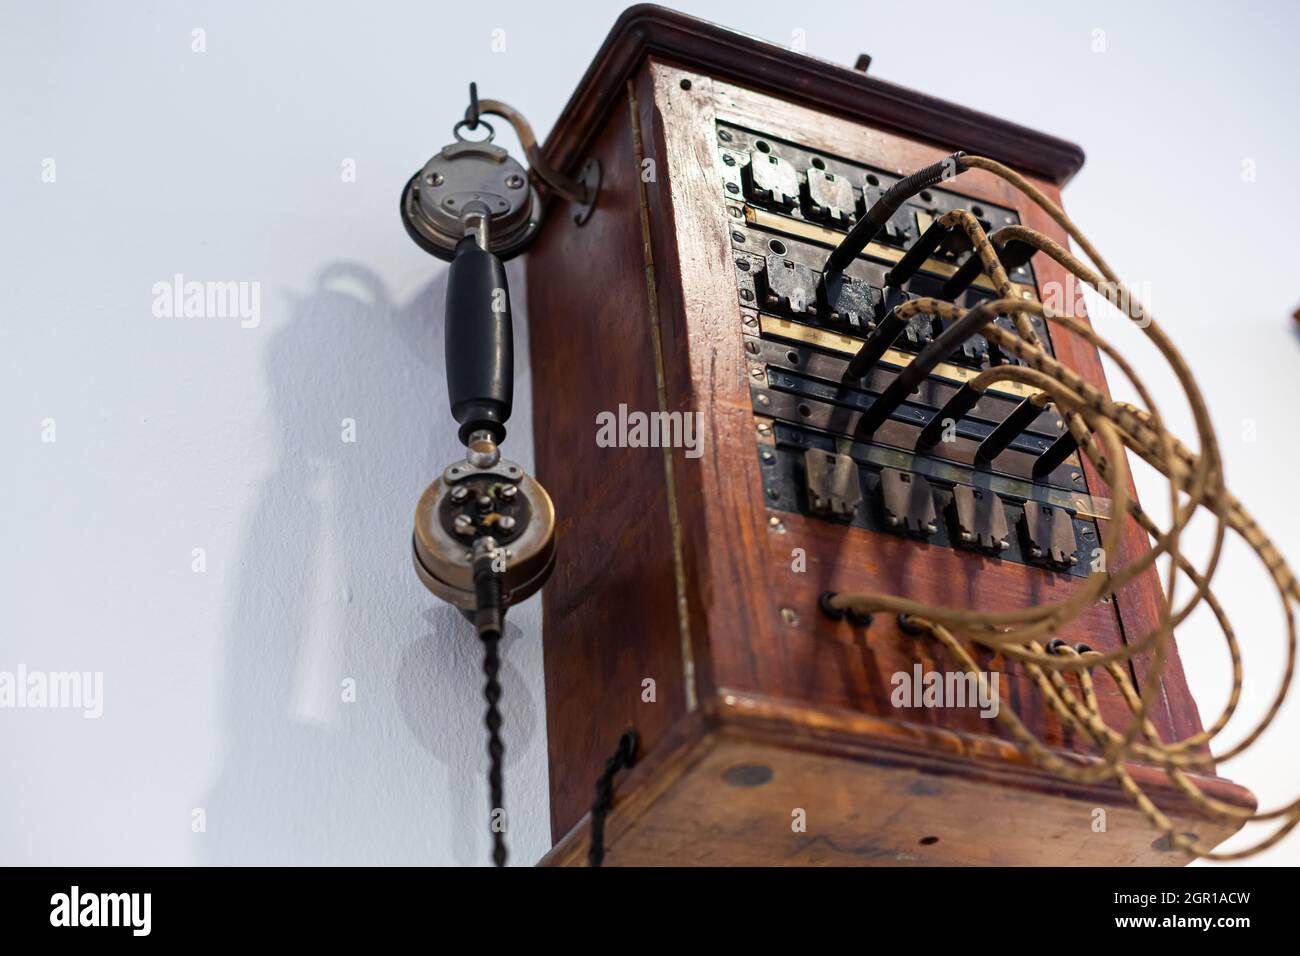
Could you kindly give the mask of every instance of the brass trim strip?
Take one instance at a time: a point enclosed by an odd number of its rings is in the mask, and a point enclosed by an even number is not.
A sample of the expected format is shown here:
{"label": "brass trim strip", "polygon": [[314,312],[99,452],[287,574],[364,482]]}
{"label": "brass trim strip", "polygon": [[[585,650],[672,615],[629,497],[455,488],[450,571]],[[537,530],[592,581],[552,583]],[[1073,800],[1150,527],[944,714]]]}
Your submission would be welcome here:
{"label": "brass trim strip", "polygon": [[[832,247],[837,246],[845,235],[818,224],[779,215],[747,205],[743,207],[746,221],[752,225],[796,236]],[[906,251],[873,242],[866,247],[865,254],[870,257],[896,263],[901,260]],[[956,273],[958,266],[937,259],[928,259],[921,268],[925,271],[947,278]],[[980,274],[972,285],[994,292],[998,291],[986,274]],[[1015,290],[1023,297],[1033,297],[1034,287],[1023,283],[1013,283]]]}
{"label": "brass trim strip", "polygon": [[[863,339],[796,323],[791,320],[760,314],[760,330],[764,334],[799,342],[847,355],[855,355],[862,345]],[[964,383],[974,378],[979,372],[948,363],[940,363],[933,371],[932,375],[957,383]],[[1037,394],[1039,390],[1022,383],[1004,381],[989,389],[991,393],[1023,398]],[[916,356],[891,348],[882,357],[881,362],[899,368],[908,366]]]}

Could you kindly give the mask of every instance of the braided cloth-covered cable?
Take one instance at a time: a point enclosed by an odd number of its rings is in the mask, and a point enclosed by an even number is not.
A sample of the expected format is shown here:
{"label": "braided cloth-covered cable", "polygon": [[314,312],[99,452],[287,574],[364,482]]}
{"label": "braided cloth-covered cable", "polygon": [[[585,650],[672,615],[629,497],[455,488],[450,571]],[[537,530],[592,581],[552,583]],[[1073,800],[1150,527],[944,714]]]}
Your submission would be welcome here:
{"label": "braided cloth-covered cable", "polygon": [[[1149,551],[1117,568],[1105,560],[1063,601],[997,612],[938,606],[880,593],[841,593],[827,599],[836,611],[897,613],[906,631],[937,639],[981,684],[985,681],[967,645],[981,646],[1023,666],[1062,725],[1095,745],[1101,757],[1089,763],[1068,762],[1037,739],[1007,705],[996,716],[1039,765],[1073,782],[1115,781],[1171,845],[1193,856],[1222,861],[1242,859],[1275,844],[1300,823],[1300,798],[1274,809],[1254,811],[1210,798],[1187,773],[1210,772],[1254,744],[1277,716],[1292,684],[1296,655],[1295,606],[1300,590],[1284,558],[1225,485],[1218,444],[1204,399],[1186,362],[1146,308],[1128,290],[1068,216],[1031,182],[994,160],[965,155],[962,168],[982,169],[1011,183],[1041,207],[1075,242],[1093,265],[1089,266],[1046,235],[1024,226],[1009,226],[987,236],[975,216],[960,210],[944,215],[944,224],[963,228],[1000,298],[966,310],[936,298],[917,298],[898,307],[900,319],[925,314],[968,327],[1025,364],[998,366],[980,373],[969,384],[980,391],[1010,381],[1036,389],[1058,409],[1068,430],[1113,494],[1113,519],[1102,523],[1102,556],[1119,555],[1127,520],[1133,520],[1153,541]],[[1195,423],[1198,452],[1191,451],[1165,428],[1154,401],[1130,362],[1087,324],[1014,289],[996,251],[1013,239],[1031,245],[1132,318],[1165,360],[1183,390]],[[1229,532],[1241,538],[1265,566],[1278,595],[1285,620],[1286,660],[1277,690],[1262,718],[1233,744],[1212,755],[1209,747],[1230,723],[1242,699],[1243,671],[1239,642],[1225,610],[1211,586]],[[1180,740],[1164,741],[1148,718],[1149,702],[1160,699],[1162,676],[1175,630],[1202,605],[1210,611],[1224,637],[1231,661],[1232,687],[1222,712],[1206,729]],[[1168,559],[1167,592],[1161,595],[1155,627],[1118,648],[1103,652],[1068,647],[1054,635],[1096,602],[1108,599],[1163,558]],[[1158,767],[1205,815],[1231,823],[1274,822],[1273,830],[1248,848],[1222,853],[1177,830],[1124,768],[1128,761]],[[1115,401],[1042,348],[1030,317],[1036,315],[1086,340],[1109,358],[1133,386],[1145,408]],[[1164,529],[1130,495],[1126,448],[1168,480],[1171,521]],[[1192,519],[1204,511],[1215,523],[1213,547],[1201,568],[1180,552],[1180,538]],[[1103,669],[1115,683],[1132,716],[1118,730],[1102,719],[1092,676]],[[1147,670],[1136,687],[1123,663],[1144,654]],[[998,314],[1011,315],[1015,332],[992,324]],[[1191,592],[1181,604],[1174,601],[1181,578]]]}

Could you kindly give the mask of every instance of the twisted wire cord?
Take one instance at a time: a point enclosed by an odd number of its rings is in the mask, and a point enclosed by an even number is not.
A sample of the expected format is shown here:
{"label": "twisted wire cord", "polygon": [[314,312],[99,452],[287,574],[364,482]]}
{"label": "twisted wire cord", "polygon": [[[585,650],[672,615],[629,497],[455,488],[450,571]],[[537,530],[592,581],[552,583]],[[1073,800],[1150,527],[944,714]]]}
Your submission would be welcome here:
{"label": "twisted wire cord", "polygon": [[[940,221],[963,229],[1000,298],[966,310],[942,299],[918,298],[898,307],[901,319],[924,313],[964,327],[1025,364],[997,366],[980,373],[968,384],[978,392],[1012,381],[1038,389],[1035,400],[1052,404],[1112,495],[1112,518],[1101,522],[1104,568],[1093,571],[1067,599],[995,613],[935,605],[883,593],[841,593],[828,599],[835,610],[897,613],[905,631],[939,640],[988,694],[985,677],[961,639],[1021,664],[1061,725],[1095,745],[1100,756],[1088,762],[1067,759],[1037,739],[1009,706],[1000,707],[996,717],[1041,767],[1078,783],[1113,780],[1171,845],[1190,855],[1221,861],[1243,859],[1274,845],[1300,823],[1300,797],[1275,809],[1254,811],[1211,798],[1186,771],[1211,772],[1254,744],[1275,719],[1291,688],[1296,662],[1295,602],[1300,601],[1300,586],[1278,550],[1224,483],[1222,460],[1206,403],[1191,371],[1170,339],[1067,215],[1031,182],[994,160],[966,155],[961,164],[996,175],[1026,194],[1066,232],[1092,263],[1091,267],[1048,236],[1024,226],[1008,226],[989,236],[968,211],[949,212]],[[1199,452],[1191,451],[1166,429],[1152,396],[1127,358],[1088,325],[1015,290],[996,252],[1011,240],[1027,243],[1131,317],[1169,366],[1184,393],[1194,421]],[[1286,662],[1278,687],[1263,717],[1237,742],[1214,756],[1209,748],[1231,722],[1241,702],[1244,670],[1239,639],[1211,584],[1229,534],[1241,538],[1266,568],[1281,604],[1285,622]],[[1224,636],[1231,667],[1231,689],[1224,709],[1209,726],[1180,740],[1164,741],[1148,716],[1150,701],[1157,700],[1175,629],[1204,604]],[[1167,590],[1161,593],[1154,627],[1110,652],[1071,648],[1054,636],[1096,602],[1109,599],[1163,558],[1168,561]],[[1221,853],[1180,832],[1125,769],[1129,761],[1156,766],[1207,816],[1235,824],[1280,820],[1271,834],[1244,849]],[[1145,408],[1116,401],[1045,351],[1029,317],[1035,315],[1078,336],[1108,356],[1134,388]],[[1168,480],[1170,522],[1162,529],[1131,495],[1126,450],[1134,453]],[[1180,551],[1181,534],[1202,510],[1214,519],[1213,547],[1200,568]],[[1131,719],[1117,730],[1101,714],[1093,674],[1103,672],[1116,684]],[[1116,568],[1128,519],[1150,536],[1152,547]],[[1139,656],[1148,667],[1139,687],[1123,665]],[[1015,332],[992,324],[997,314],[1010,314]],[[1183,578],[1192,591],[1179,605],[1174,599]]]}
{"label": "twisted wire cord", "polygon": [[503,721],[499,706],[502,690],[499,678],[501,662],[500,651],[504,609],[499,577],[493,568],[493,549],[476,545],[476,555],[473,565],[476,603],[475,624],[484,647],[483,672],[485,677],[484,694],[487,705],[484,722],[488,732],[487,750],[489,757],[490,830],[492,838],[492,861],[498,867],[504,867],[507,860],[505,833],[503,768],[505,747],[501,732]]}
{"label": "twisted wire cord", "polygon": [[490,760],[488,777],[492,817],[493,863],[498,867],[506,866],[507,850],[504,839],[504,828],[496,818],[497,811],[504,811],[504,795],[503,772],[504,744],[501,734],[502,718],[499,708],[502,690],[499,681],[500,661],[499,648],[500,634],[496,633],[483,637],[484,653],[483,671],[485,676],[484,694],[487,704],[485,723],[489,733],[487,748]]}

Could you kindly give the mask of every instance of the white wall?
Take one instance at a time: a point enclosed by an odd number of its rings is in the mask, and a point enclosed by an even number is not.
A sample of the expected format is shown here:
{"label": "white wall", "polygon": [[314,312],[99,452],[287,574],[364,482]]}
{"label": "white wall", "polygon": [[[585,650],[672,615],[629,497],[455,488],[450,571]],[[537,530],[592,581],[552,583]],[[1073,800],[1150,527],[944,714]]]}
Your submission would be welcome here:
{"label": "white wall", "polygon": [[[619,5],[509,3],[94,4],[5,2],[0,17],[0,278],[0,413],[5,461],[0,484],[0,669],[103,671],[103,717],[56,710],[0,710],[0,863],[481,863],[487,857],[478,649],[469,626],[423,591],[409,566],[410,519],[418,493],[457,449],[443,396],[440,333],[443,267],[414,247],[397,221],[402,182],[447,140],[471,78],[548,129],[618,11]],[[1078,140],[1091,159],[1066,196],[1081,223],[1125,276],[1149,288],[1156,314],[1186,348],[1220,424],[1230,481],[1292,556],[1300,522],[1287,505],[1300,354],[1287,317],[1300,300],[1294,278],[1295,14],[1286,4],[1152,7],[1002,4],[845,4],[684,4],[698,14],[788,44],[803,30],[809,52],[844,64],[868,50],[878,75]],[[505,697],[513,861],[530,863],[549,845],[539,607],[536,599],[511,611]],[[155,318],[152,287],[174,276],[261,283],[261,320]],[[1224,569],[1224,596],[1235,599],[1257,695],[1278,679],[1279,618],[1242,558]],[[1293,747],[1281,731],[1264,738],[1261,755],[1226,768],[1272,804],[1300,788]],[[1214,633],[1198,618],[1182,646],[1194,688],[1206,712],[1221,703],[1227,679]],[[511,456],[530,463],[527,366],[521,361]],[[1157,379],[1169,418],[1190,433],[1167,380]],[[1136,348],[1132,331],[1103,318],[1103,331]],[[339,681],[356,680],[357,702],[340,702]],[[1300,861],[1297,839],[1268,859]],[[340,440],[343,418],[356,420],[357,442]],[[192,549],[206,549],[206,573],[192,572]],[[1158,486],[1144,477],[1145,500],[1159,511]],[[191,832],[193,809],[206,810],[206,833]],[[206,53],[192,53],[193,29],[206,30]],[[522,320],[525,296],[514,264],[515,300]],[[1255,160],[1256,181],[1242,182],[1242,160]],[[56,442],[41,442],[44,420],[54,419]],[[55,182],[42,182],[44,160],[54,159]],[[342,180],[345,160],[355,160],[356,182]],[[964,44],[978,55],[943,59]]]}

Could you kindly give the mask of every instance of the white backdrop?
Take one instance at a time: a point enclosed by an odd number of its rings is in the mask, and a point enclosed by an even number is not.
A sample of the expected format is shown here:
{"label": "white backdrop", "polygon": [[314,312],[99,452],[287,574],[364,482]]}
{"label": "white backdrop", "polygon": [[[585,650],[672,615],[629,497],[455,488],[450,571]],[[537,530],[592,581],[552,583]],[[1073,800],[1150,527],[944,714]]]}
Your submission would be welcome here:
{"label": "white backdrop", "polygon": [[[396,217],[400,186],[448,138],[471,79],[548,129],[621,7],[612,3],[483,3],[0,3],[0,355],[0,448],[0,669],[103,672],[103,716],[88,720],[75,710],[0,710],[0,864],[479,863],[487,859],[478,647],[467,624],[427,596],[409,567],[410,520],[418,493],[457,449],[442,390],[441,329],[443,267],[413,246]],[[1112,263],[1144,292],[1201,377],[1220,429],[1230,482],[1294,559],[1299,524],[1291,498],[1300,345],[1289,326],[1300,295],[1293,267],[1297,84],[1290,45],[1300,23],[1288,5],[1090,4],[751,3],[683,3],[683,9],[840,63],[870,51],[877,75],[1079,141],[1090,155],[1066,202]],[[539,606],[536,599],[512,611],[504,690],[513,863],[531,863],[549,846]],[[1251,563],[1234,549],[1220,583],[1247,643],[1248,690],[1265,697],[1279,679],[1281,622]],[[153,288],[176,277],[259,289],[257,317],[159,318]],[[1271,805],[1300,788],[1293,742],[1300,720],[1293,705],[1256,755],[1225,768]],[[1226,664],[1209,622],[1195,619],[1182,649],[1203,714],[1223,703]],[[517,262],[512,267],[521,349],[511,456],[530,464],[525,295]],[[1191,436],[1169,377],[1155,377],[1168,419]],[[1097,317],[1103,331],[1135,350],[1140,340],[1116,318]],[[1300,862],[1300,839],[1264,859]],[[1147,503],[1160,514],[1158,486],[1141,475]]]}

